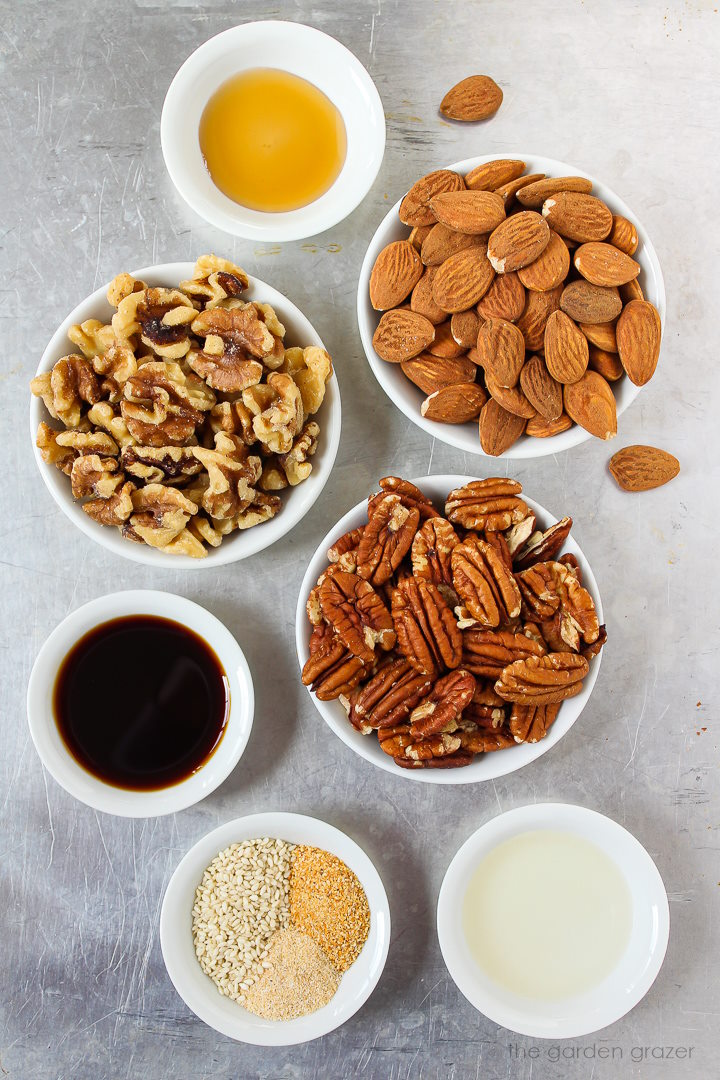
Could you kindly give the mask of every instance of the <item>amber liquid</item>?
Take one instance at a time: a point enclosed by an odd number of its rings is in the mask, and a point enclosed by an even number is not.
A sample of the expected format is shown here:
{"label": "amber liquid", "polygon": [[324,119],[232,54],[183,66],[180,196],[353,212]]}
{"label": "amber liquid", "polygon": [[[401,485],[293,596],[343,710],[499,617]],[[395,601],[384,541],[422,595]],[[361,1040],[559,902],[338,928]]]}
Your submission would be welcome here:
{"label": "amber liquid", "polygon": [[71,755],[88,771],[106,783],[129,790],[145,791],[165,788],[188,778],[207,761],[223,737],[229,713],[229,692],[227,676],[214,652],[203,639],[177,622],[145,614],[116,619],[95,628],[78,641],[62,662],[54,685],[53,710],[58,730]]}
{"label": "amber liquid", "polygon": [[346,130],[340,112],[324,93],[308,81],[284,71],[272,69],[254,69],[232,76],[212,95],[203,112],[199,128],[200,147],[209,173],[216,186],[232,200],[248,208],[265,212],[291,211],[309,204],[327,191],[339,175],[346,156]]}

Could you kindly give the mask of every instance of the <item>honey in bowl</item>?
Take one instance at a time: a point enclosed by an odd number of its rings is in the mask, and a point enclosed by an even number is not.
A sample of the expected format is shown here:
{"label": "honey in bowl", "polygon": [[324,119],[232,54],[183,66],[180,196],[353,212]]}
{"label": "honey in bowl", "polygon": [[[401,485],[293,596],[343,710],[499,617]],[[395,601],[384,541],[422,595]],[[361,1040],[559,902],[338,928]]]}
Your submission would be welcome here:
{"label": "honey in bowl", "polygon": [[296,210],[316,200],[330,188],[340,173],[345,160],[347,140],[344,122],[339,111],[326,95],[310,82],[286,71],[262,68],[243,71],[224,82],[210,98],[202,114],[199,129],[200,148],[210,176],[220,191],[237,203],[254,210],[266,212],[284,212]]}
{"label": "honey in bowl", "polygon": [[99,780],[127,790],[146,791],[163,789],[187,779],[206,763],[222,739],[228,720],[230,701],[228,680],[221,663],[207,642],[178,622],[151,615],[121,617],[102,624],[85,634],[64,658],[57,675],[53,695],[53,712],[61,738],[76,761]]}

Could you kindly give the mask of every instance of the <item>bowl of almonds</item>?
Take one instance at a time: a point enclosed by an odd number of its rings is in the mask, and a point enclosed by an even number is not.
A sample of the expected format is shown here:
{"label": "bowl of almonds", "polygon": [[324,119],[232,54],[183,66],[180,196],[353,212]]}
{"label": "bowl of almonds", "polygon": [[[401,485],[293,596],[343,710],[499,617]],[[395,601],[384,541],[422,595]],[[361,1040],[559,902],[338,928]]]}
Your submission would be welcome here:
{"label": "bowl of almonds", "polygon": [[543,456],[573,447],[593,436],[609,440],[617,433],[617,420],[656,371],[665,316],[665,290],[659,262],[650,240],[634,214],[605,184],[559,160],[516,156],[504,158],[476,157],[422,176],[384,218],[370,244],[361,271],[358,290],[358,321],[365,353],[378,382],[407,417],[433,437],[466,452],[520,458]]}
{"label": "bowl of almonds", "polygon": [[523,493],[521,483],[507,478],[442,475],[410,481],[395,477],[382,478],[377,492],[345,514],[319,545],[303,579],[296,614],[296,644],[304,682],[326,724],[356,753],[385,770],[425,782],[447,784],[482,782],[513,772],[544,754],[568,731],[586,705],[597,677],[606,634],[597,584],[585,557],[571,536],[572,518],[557,519]]}

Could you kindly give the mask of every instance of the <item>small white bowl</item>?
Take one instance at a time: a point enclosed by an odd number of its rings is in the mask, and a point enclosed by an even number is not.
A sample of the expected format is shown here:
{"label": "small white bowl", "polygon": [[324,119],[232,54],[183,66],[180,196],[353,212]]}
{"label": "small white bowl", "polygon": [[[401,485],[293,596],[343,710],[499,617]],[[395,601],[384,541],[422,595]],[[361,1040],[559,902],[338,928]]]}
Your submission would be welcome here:
{"label": "small white bowl", "polygon": [[[86,514],[72,495],[69,477],[54,466],[45,463],[35,443],[38,425],[43,420],[54,425],[41,399],[31,395],[30,410],[30,431],[35,458],[44,483],[61,510],[86,535],[113,553],[145,565],[175,569],[202,569],[238,561],[265,549],[292,530],[309,511],[321,493],[331,473],[338,449],[341,429],[341,405],[337,376],[333,374],[327,384],[325,398],[316,418],[321,428],[317,451],[312,459],[313,469],[307,480],[281,493],[283,506],[273,519],[246,530],[238,530],[225,537],[218,548],[207,547],[207,556],[201,559],[163,554],[160,550],[124,539],[117,528],[101,525]],[[272,304],[285,328],[288,345],[313,345],[324,348],[323,342],[309,321],[289,299],[260,279],[250,277],[244,297]],[[43,354],[36,375],[50,370],[59,358],[75,350],[67,335],[70,326],[94,318],[109,323],[114,311],[107,299],[105,284],[73,309],[53,335]],[[193,276],[194,262],[179,262],[150,266],[131,272],[150,286],[174,285]]]}
{"label": "small white bowl", "polygon": [[[390,943],[390,912],[383,883],[371,860],[359,846],[343,832],[321,820],[300,814],[280,812],[267,812],[233,820],[210,832],[191,848],[178,865],[168,885],[163,902],[160,923],[160,941],[167,971],[178,993],[192,1011],[207,1024],[226,1036],[247,1043],[266,1046],[283,1046],[299,1044],[329,1033],[353,1016],[369,997],[382,974]],[[238,1003],[220,994],[212,980],[202,970],[195,954],[192,933],[192,910],[196,891],[206,867],[218,853],[233,843],[261,837],[275,837],[293,843],[320,847],[339,857],[358,877],[366,893],[371,915],[369,935],[357,960],[342,976],[338,989],[329,1003],[318,1011],[290,1021],[271,1021],[255,1016]]]}
{"label": "small white bowl", "polygon": [[[161,143],[166,166],[176,189],[189,206],[207,222],[229,233],[262,242],[295,240],[315,235],[334,226],[356,208],[372,186],[381,165],[385,143],[385,123],[383,107],[377,89],[365,68],[345,46],[317,29],[294,22],[262,21],[238,25],[206,41],[187,59],[175,76],[166,95],[161,122]],[[226,79],[242,71],[260,67],[279,69],[294,74],[314,84],[333,102],[342,115],[347,135],[347,154],[342,170],[328,191],[310,204],[292,211],[275,213],[253,211],[234,202],[217,188],[204,165],[198,135],[201,115],[210,97]]]}
{"label": "small white bowl", "polygon": [[[180,596],[160,591],[132,590],[99,597],[71,613],[51,633],[39,651],[30,676],[27,697],[27,710],[31,736],[44,766],[62,787],[80,801],[97,810],[125,817],[154,817],[180,811],[200,801],[217,788],[234,769],[246,746],[253,723],[254,691],[250,671],[243,653],[233,636],[217,618],[201,606]],[[190,777],[169,787],[151,791],[132,791],[114,786],[95,777],[74,758],[62,739],[53,714],[53,694],[56,677],[63,660],[80,638],[100,624],[130,615],[152,615],[175,621],[195,632],[212,648],[224,670],[229,684],[230,706],[227,724],[220,742],[203,766]],[[102,718],[102,697],[98,701],[98,716]],[[118,678],[127,678],[128,674],[119,669]],[[113,686],[105,688],[108,695],[113,694]]]}
{"label": "small white bowl", "polygon": [[[450,769],[404,769],[397,766],[391,757],[382,751],[375,734],[363,735],[352,726],[343,707],[337,700],[321,701],[307,688],[315,707],[335,734],[360,756],[396,776],[424,783],[457,785],[492,780],[516,771],[545,754],[566,734],[578,718],[588,701],[599,673],[602,651],[590,661],[589,671],[580,694],[563,702],[556,720],[545,737],[535,744],[526,743],[478,756],[468,766]],[[311,628],[306,611],[306,603],[309,592],[328,565],[327,550],[344,533],[367,522],[367,501],[363,500],[344,515],[322,540],[311,559],[302,582],[296,610],[296,646],[301,670],[308,658]],[[469,476],[449,474],[417,478],[411,481],[441,509],[449,492],[477,478]],[[603,621],[602,605],[596,581],[589,564],[575,540],[570,535],[561,551],[573,554],[578,559],[584,586],[592,596],[601,625]],[[523,492],[522,498],[536,514],[538,529],[545,529],[558,520]]]}
{"label": "small white bowl", "polygon": [[[400,199],[381,222],[369,245],[360,273],[357,300],[358,325],[366,357],[377,380],[393,402],[414,424],[439,441],[468,453],[485,456],[480,445],[477,422],[450,426],[421,417],[420,406],[426,395],[405,377],[399,365],[383,361],[374,350],[372,340],[381,313],[374,310],[369,300],[369,278],[378,254],[389,242],[407,238],[409,230],[398,218]],[[639,281],[646,297],[659,311],[663,332],[665,327],[666,303],[664,282],[658,258],[647,233],[633,212],[608,186],[574,166],[558,160],[511,151],[462,160],[446,167],[464,175],[480,164],[499,158],[523,159],[528,173],[544,173],[549,176],[578,175],[592,180],[594,195],[606,202],[613,212],[626,217],[636,225],[640,243],[634,257],[641,267]],[[579,425],[554,436],[540,439],[524,435],[500,457],[506,458],[538,458],[572,448],[594,437]],[[641,390],[625,377],[613,385],[619,419]]]}
{"label": "small white bowl", "polygon": [[[568,803],[527,805],[496,816],[471,835],[451,861],[441,886],[437,908],[437,927],[441,950],[451,978],[473,1006],[494,1022],[522,1035],[550,1039],[579,1038],[612,1024],[631,1010],[648,992],[660,969],[665,955],[669,933],[669,910],[665,888],[654,861],[635,837],[613,820],[589,809]],[[479,862],[498,845],[522,833],[543,829],[568,832],[596,844],[617,866],[626,880],[632,899],[633,917],[630,941],[615,970],[596,988],[563,1001],[543,1001],[517,996],[488,978],[471,958],[462,927],[462,903],[471,877]],[[499,926],[499,932],[512,933],[512,928]],[[532,898],[529,898],[528,916],[532,918]]]}

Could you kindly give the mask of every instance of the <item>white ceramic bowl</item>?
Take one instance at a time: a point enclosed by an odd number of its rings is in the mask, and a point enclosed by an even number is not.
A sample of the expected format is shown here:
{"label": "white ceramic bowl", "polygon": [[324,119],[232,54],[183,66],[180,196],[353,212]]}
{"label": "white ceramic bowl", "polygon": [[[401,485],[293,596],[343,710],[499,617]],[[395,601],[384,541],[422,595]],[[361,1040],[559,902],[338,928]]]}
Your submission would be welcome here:
{"label": "white ceramic bowl", "polygon": [[[438,898],[437,917],[439,944],[451,977],[469,1002],[492,1021],[520,1034],[537,1038],[577,1038],[604,1028],[629,1012],[648,992],[660,969],[665,955],[669,932],[669,910],[664,884],[652,859],[636,838],[615,821],[587,808],[562,803],[527,805],[496,816],[471,835],[455,855],[446,872]],[[595,844],[618,866],[626,881],[632,897],[633,915],[630,941],[615,970],[596,988],[561,1002],[527,999],[512,993],[488,978],[470,956],[462,927],[462,904],[472,873],[480,861],[499,844],[519,834],[540,829],[569,832]]]}
{"label": "white ceramic bowl", "polygon": [[[365,353],[374,375],[391,400],[413,423],[438,440],[468,453],[484,455],[480,445],[477,421],[461,425],[444,424],[428,420],[421,416],[420,407],[426,395],[405,377],[399,365],[385,362],[376,353],[372,344],[373,335],[381,314],[373,309],[369,299],[369,278],[378,254],[389,242],[407,238],[409,230],[398,218],[399,200],[381,222],[368,247],[360,274],[357,301],[358,324]],[[647,233],[631,209],[605,184],[574,166],[557,160],[511,151],[463,160],[446,167],[464,174],[480,164],[500,157],[526,160],[528,173],[544,173],[549,176],[578,175],[587,177],[593,184],[593,194],[605,201],[614,213],[625,216],[636,224],[640,242],[639,248],[634,257],[641,267],[639,281],[646,297],[658,309],[664,331],[666,312],[666,303],[663,277],[656,253]],[[575,424],[571,429],[551,437],[541,439],[523,436],[503,454],[503,458],[534,458],[554,454],[580,444],[593,437],[584,429]],[[641,390],[625,377],[612,387],[616,397],[618,418],[624,412]]]}
{"label": "white ceramic bowl", "polygon": [[[464,784],[491,780],[515,771],[540,757],[553,747],[570,729],[586,705],[598,676],[602,652],[590,661],[590,668],[580,694],[563,702],[557,717],[548,734],[536,744],[526,743],[478,756],[468,766],[450,769],[401,769],[380,747],[375,734],[364,736],[350,724],[344,709],[337,700],[322,702],[308,689],[313,703],[327,724],[340,739],[360,756],[396,776],[430,784]],[[306,611],[307,596],[328,563],[327,550],[344,533],[367,522],[367,503],[364,499],[344,515],[322,540],[311,559],[302,582],[296,610],[296,645],[301,670],[308,657],[311,628]],[[411,481],[440,508],[445,504],[446,494],[478,477],[451,474],[417,478]],[[583,583],[592,596],[601,625],[603,621],[602,605],[596,581],[589,564],[571,535],[561,550],[575,555],[581,568]],[[558,520],[523,492],[522,498],[536,514],[538,529],[545,529]]]}
{"label": "white ceramic bowl", "polygon": [[[283,506],[273,519],[246,530],[238,530],[226,537],[218,548],[207,547],[207,556],[201,559],[163,554],[160,550],[124,539],[117,528],[102,525],[90,518],[72,496],[69,478],[54,466],[44,462],[35,443],[38,426],[41,420],[54,424],[41,399],[31,395],[30,410],[30,430],[34,455],[44,482],[61,510],[81,531],[113,553],[146,565],[176,569],[202,569],[238,561],[265,549],[292,530],[311,508],[321,493],[331,473],[339,443],[341,428],[341,404],[337,379],[334,374],[327,383],[325,399],[317,415],[321,430],[317,452],[312,459],[313,469],[307,480],[281,493]],[[289,345],[324,345],[311,323],[289,299],[260,279],[250,277],[244,297],[270,303],[286,328],[286,339]],[[66,333],[72,325],[93,318],[109,323],[114,310],[107,301],[107,285],[97,290],[73,309],[54,334],[44,352],[36,374],[50,370],[59,358],[75,350]],[[142,268],[131,273],[152,286],[173,285],[192,276],[195,263],[177,262]]]}
{"label": "white ceramic bowl", "polygon": [[[217,618],[198,604],[174,594],[158,591],[132,590],[99,597],[71,613],[51,633],[38,653],[30,677],[27,696],[28,718],[31,736],[44,766],[61,786],[77,799],[94,809],[124,817],[154,817],[179,811],[199,802],[217,788],[235,768],[246,746],[253,723],[254,691],[250,671],[243,653],[233,636]],[[53,693],[56,676],[64,658],[80,638],[102,623],[130,615],[154,615],[177,622],[197,633],[213,650],[225,671],[229,684],[230,706],[227,724],[221,740],[205,764],[189,778],[171,786],[153,791],[131,791],[114,786],[95,777],[76,761],[61,738],[53,713]],[[99,699],[98,710],[102,716],[102,703]],[[127,677],[121,670],[118,678]]]}
{"label": "white ceramic bowl", "polygon": [[[365,852],[344,833],[321,820],[298,814],[269,811],[230,821],[203,837],[182,859],[169,882],[163,902],[160,924],[160,940],[167,971],[177,991],[190,1009],[204,1022],[223,1034],[246,1043],[270,1046],[294,1045],[320,1037],[340,1026],[359,1009],[371,994],[383,971],[390,942],[390,916],[387,898],[380,876]],[[192,911],[195,893],[206,867],[219,852],[232,843],[260,837],[275,837],[289,842],[322,848],[338,856],[358,877],[366,893],[371,915],[369,935],[357,960],[342,976],[337,992],[323,1009],[290,1021],[271,1021],[255,1016],[239,1004],[220,994],[212,980],[203,972],[196,957],[192,937]]]}
{"label": "white ceramic bowl", "polygon": [[[175,76],[165,99],[161,122],[161,138],[166,167],[177,190],[192,209],[208,222],[226,232],[258,241],[290,241],[314,235],[332,227],[354,210],[371,188],[381,164],[385,145],[385,121],[382,103],[372,79],[357,58],[338,41],[316,29],[295,22],[262,21],[242,24],[211,38],[190,55]],[[240,71],[261,67],[282,69],[315,84],[335,105],[343,116],[347,137],[347,154],[342,170],[328,191],[308,205],[289,212],[267,213],[248,209],[232,201],[215,186],[203,162],[198,136],[200,120],[207,101],[223,82]]]}

